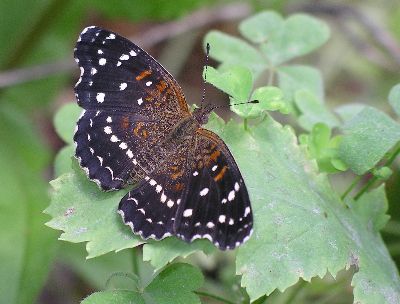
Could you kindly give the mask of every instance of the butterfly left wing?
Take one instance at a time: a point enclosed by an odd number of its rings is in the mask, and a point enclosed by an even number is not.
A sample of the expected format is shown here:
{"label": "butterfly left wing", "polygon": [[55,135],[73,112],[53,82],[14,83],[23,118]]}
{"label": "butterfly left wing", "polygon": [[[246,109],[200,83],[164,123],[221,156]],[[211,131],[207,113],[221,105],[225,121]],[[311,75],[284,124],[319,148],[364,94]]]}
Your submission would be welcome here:
{"label": "butterfly left wing", "polygon": [[184,195],[175,217],[174,230],[178,237],[190,242],[198,238],[207,238],[222,250],[235,248],[246,241],[252,233],[253,221],[251,206],[246,186],[236,163],[226,144],[214,133],[205,129],[199,129],[195,136],[195,145],[194,158],[190,163],[189,172]]}

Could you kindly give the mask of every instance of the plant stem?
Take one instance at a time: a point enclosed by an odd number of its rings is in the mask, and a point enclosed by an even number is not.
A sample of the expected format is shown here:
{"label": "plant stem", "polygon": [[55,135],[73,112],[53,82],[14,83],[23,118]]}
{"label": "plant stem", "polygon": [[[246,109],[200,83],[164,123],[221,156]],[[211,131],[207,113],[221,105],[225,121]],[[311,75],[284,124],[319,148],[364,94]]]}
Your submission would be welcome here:
{"label": "plant stem", "polygon": [[206,292],[198,291],[194,291],[194,293],[200,296],[202,296],[214,299],[215,300],[219,301],[223,303],[230,304],[235,304],[235,303],[221,297],[216,295],[211,294]]}
{"label": "plant stem", "polygon": [[248,119],[246,118],[245,117],[243,122],[244,126],[244,128],[247,132],[248,128]]}
{"label": "plant stem", "polygon": [[341,195],[341,200],[344,201],[345,197],[350,193],[359,182],[360,181],[362,177],[361,176],[357,176],[353,181],[346,191]]}
{"label": "plant stem", "polygon": [[132,248],[132,271],[135,275],[139,275],[139,270],[137,254],[138,254],[137,249],[138,248]]}
{"label": "plant stem", "polygon": [[[357,194],[355,195],[354,200],[358,200],[364,193],[368,191],[371,186],[378,180],[378,177],[374,176],[373,176]],[[384,165],[384,166],[389,167],[394,161],[400,152],[400,144],[397,144],[397,146],[393,153],[392,154],[388,159]]]}

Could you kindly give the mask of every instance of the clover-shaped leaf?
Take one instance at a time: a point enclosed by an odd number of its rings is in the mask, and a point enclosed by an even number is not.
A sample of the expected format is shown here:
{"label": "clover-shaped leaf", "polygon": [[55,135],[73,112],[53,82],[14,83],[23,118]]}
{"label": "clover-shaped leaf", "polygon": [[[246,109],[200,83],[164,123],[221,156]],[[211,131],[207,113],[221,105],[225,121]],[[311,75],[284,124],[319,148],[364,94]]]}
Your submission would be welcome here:
{"label": "clover-shaped leaf", "polygon": [[203,285],[204,280],[200,271],[192,265],[180,263],[176,263],[169,266],[161,272],[145,287],[143,291],[113,290],[98,292],[91,295],[80,303],[85,304],[111,303],[120,304],[130,303],[135,304],[149,304],[153,303],[162,304],[167,304],[171,303],[180,304],[201,304],[199,297],[192,292],[199,288]]}
{"label": "clover-shaped leaf", "polygon": [[385,154],[400,140],[400,125],[385,114],[371,107],[366,107],[343,126],[344,135],[339,148],[339,156],[355,173],[360,175],[373,168],[378,161],[382,159]]}

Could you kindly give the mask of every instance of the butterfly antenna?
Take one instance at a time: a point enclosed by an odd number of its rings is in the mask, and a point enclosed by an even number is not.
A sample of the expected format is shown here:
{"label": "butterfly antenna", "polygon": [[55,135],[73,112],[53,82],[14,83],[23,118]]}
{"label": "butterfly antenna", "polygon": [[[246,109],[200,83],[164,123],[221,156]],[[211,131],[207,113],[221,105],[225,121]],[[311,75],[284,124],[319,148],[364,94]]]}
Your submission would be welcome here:
{"label": "butterfly antenna", "polygon": [[207,76],[208,64],[209,59],[210,45],[208,42],[206,45],[206,51],[205,68],[204,78],[203,87],[203,93],[201,101],[201,105],[200,108],[203,109],[204,100],[205,100]]}

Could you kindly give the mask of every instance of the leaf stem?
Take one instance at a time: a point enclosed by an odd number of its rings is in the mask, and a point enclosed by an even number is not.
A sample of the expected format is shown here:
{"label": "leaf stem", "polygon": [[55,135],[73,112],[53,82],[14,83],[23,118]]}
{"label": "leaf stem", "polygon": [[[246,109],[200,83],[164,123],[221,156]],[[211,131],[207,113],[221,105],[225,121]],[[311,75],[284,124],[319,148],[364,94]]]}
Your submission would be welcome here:
{"label": "leaf stem", "polygon": [[341,196],[341,200],[344,201],[345,197],[350,193],[359,182],[361,180],[362,176],[357,176],[353,181],[351,184]]}
{"label": "leaf stem", "polygon": [[[364,193],[368,191],[371,186],[378,180],[378,177],[377,176],[373,176],[361,189],[356,195],[355,194],[354,200],[358,200]],[[397,144],[397,146],[394,151],[390,156],[386,162],[383,166],[388,167],[392,164],[400,152],[400,144]]]}
{"label": "leaf stem", "polygon": [[244,126],[244,128],[247,132],[248,130],[248,119],[246,118],[245,117],[243,122]]}
{"label": "leaf stem", "polygon": [[194,293],[200,296],[202,296],[214,299],[215,300],[219,301],[223,303],[230,304],[235,304],[235,303],[221,297],[216,295],[205,292],[199,291],[194,291]]}
{"label": "leaf stem", "polygon": [[136,248],[132,248],[132,271],[135,275],[139,275],[139,270],[137,254],[138,253]]}

